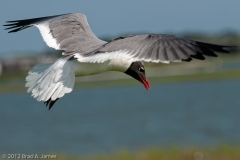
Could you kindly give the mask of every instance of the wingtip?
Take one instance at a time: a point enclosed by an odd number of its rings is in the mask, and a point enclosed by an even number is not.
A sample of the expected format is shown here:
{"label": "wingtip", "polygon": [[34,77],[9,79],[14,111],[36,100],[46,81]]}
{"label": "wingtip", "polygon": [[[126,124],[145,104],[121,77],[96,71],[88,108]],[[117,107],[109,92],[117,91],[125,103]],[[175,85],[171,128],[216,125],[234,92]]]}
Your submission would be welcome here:
{"label": "wingtip", "polygon": [[18,26],[14,26],[6,28],[3,30],[7,30],[16,28]]}
{"label": "wingtip", "polygon": [[7,33],[10,33],[17,32],[32,26],[32,24],[27,22],[26,20],[18,20],[14,21],[7,21],[5,22],[10,24],[5,24],[2,26],[7,27],[9,27],[4,29],[5,30],[13,29]]}
{"label": "wingtip", "polygon": [[192,58],[188,58],[183,60],[182,61],[188,62],[192,61]]}
{"label": "wingtip", "polygon": [[239,46],[223,46],[222,50],[226,52],[225,53],[235,52],[239,52],[240,50]]}
{"label": "wingtip", "polygon": [[17,32],[21,30],[21,28],[17,28],[12,30],[11,30],[7,33],[12,33]]}
{"label": "wingtip", "polygon": [[205,49],[209,49],[216,52],[224,53],[228,53],[232,52],[239,51],[238,46],[234,46],[220,45],[207,43],[196,41],[195,40],[196,44],[197,44],[201,46],[207,48]]}
{"label": "wingtip", "polygon": [[8,33],[13,33],[17,31],[15,31],[8,31]]}
{"label": "wingtip", "polygon": [[27,28],[32,27],[30,26],[14,26],[10,27],[3,29],[6,30],[13,29],[8,32],[9,33],[11,33],[20,31]]}

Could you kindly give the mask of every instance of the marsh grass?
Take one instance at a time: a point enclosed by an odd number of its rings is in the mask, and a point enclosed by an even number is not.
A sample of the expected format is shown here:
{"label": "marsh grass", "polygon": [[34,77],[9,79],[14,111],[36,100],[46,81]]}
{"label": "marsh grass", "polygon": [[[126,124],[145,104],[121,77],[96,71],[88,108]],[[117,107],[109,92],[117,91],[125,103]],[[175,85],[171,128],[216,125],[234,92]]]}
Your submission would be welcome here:
{"label": "marsh grass", "polygon": [[240,160],[240,146],[223,145],[216,148],[199,148],[199,147],[184,149],[176,147],[164,148],[151,148],[136,152],[132,152],[128,150],[125,150],[114,153],[106,154],[100,154],[92,156],[77,157],[65,156],[58,155],[58,159],[61,160],[115,160]]}
{"label": "marsh grass", "polygon": [[[186,75],[177,75],[158,77],[150,77],[149,79],[151,83],[152,84],[177,83],[194,81],[195,82],[202,81],[215,80],[240,79],[240,70],[236,69],[237,70],[228,70],[218,71],[210,73],[201,73]],[[3,75],[0,80],[0,94],[6,93],[21,92],[26,92],[25,83],[25,79],[26,73],[18,73],[19,75],[14,74],[8,75]],[[108,87],[125,86],[131,85],[132,86],[140,86],[141,84],[137,81],[131,78],[127,79],[115,80],[93,81],[77,82],[75,84],[75,89],[86,88]]]}

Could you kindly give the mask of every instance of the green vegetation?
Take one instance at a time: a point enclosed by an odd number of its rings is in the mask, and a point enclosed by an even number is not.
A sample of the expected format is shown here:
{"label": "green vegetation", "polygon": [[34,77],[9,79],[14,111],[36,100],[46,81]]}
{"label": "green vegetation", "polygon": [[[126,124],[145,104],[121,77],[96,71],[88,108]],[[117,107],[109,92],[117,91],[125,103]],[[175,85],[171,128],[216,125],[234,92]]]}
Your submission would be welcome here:
{"label": "green vegetation", "polygon": [[[152,77],[148,79],[150,80],[151,84],[170,83],[176,83],[196,81],[218,80],[239,79],[240,79],[240,70],[236,69],[238,70],[228,70],[220,71],[209,73],[201,73],[185,75],[177,75],[158,77]],[[27,74],[25,73],[18,73],[14,74],[8,75],[3,75],[0,80],[0,93],[24,92],[26,92],[25,83],[25,78]],[[86,88],[107,87],[124,86],[131,85],[136,86],[141,84],[137,81],[131,78],[127,79],[115,80],[94,81],[75,82],[75,89],[82,88]]]}
{"label": "green vegetation", "polygon": [[[235,146],[223,145],[216,148],[203,147],[185,148],[173,147],[169,147],[161,148],[163,147],[145,149],[135,152],[127,150],[124,150],[113,153],[102,153],[93,155],[81,156],[62,155],[61,153],[44,153],[44,155],[55,155],[57,156],[56,160],[240,160],[240,146]],[[38,155],[39,160],[42,155],[38,153]],[[4,160],[1,156],[0,160]],[[52,158],[47,158],[50,159]]]}
{"label": "green vegetation", "polygon": [[170,148],[158,148],[146,149],[141,151],[135,152],[131,152],[127,150],[115,153],[109,154],[101,154],[92,156],[78,157],[65,156],[61,156],[57,154],[58,160],[64,160],[62,159],[71,160],[239,160],[240,158],[240,147],[238,146],[219,146],[221,147],[213,148],[199,148],[199,147],[187,149],[183,149],[174,147]]}

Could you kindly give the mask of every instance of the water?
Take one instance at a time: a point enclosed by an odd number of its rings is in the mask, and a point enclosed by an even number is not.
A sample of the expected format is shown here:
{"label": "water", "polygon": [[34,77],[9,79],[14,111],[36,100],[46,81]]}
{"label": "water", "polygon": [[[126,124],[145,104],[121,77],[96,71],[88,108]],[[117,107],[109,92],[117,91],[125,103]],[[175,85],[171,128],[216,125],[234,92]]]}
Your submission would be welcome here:
{"label": "water", "polygon": [[127,148],[133,150],[143,149],[148,147],[161,146],[213,146],[225,143],[235,144],[240,142],[240,96],[239,98],[240,81],[220,81],[192,82],[152,85],[151,91],[145,91],[143,86],[132,87],[100,88],[92,89],[76,90],[58,101],[49,112],[43,103],[37,102],[27,94],[12,94],[0,95],[0,153],[6,153],[35,154],[60,153],[64,155],[84,155],[95,154],[101,152],[112,152]]}

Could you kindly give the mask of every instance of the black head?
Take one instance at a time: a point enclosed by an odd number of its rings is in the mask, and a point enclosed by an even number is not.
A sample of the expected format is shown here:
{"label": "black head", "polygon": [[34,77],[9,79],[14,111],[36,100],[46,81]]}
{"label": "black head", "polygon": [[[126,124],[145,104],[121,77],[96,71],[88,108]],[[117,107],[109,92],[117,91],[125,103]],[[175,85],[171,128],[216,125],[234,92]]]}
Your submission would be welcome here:
{"label": "black head", "polygon": [[145,69],[142,63],[138,61],[137,62],[133,62],[127,70],[126,72],[123,72],[129,75],[142,83],[146,89],[147,90],[149,90],[150,86],[150,84],[148,80],[146,79],[145,70]]}

